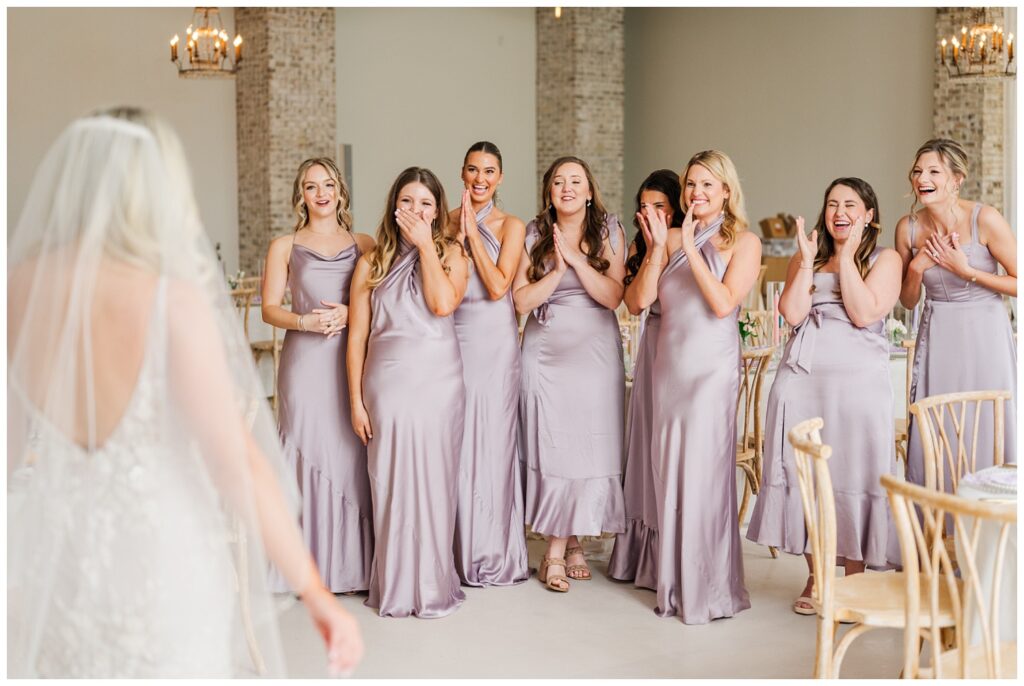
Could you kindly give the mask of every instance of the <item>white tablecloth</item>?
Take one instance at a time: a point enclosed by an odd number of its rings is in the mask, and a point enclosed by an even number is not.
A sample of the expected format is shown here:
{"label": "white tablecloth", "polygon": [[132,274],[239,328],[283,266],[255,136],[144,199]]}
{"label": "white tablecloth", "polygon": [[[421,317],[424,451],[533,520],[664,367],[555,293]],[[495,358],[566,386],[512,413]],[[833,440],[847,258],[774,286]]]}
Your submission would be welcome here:
{"label": "white tablecloth", "polygon": [[[1016,500],[1016,468],[995,466],[964,477],[958,484],[957,495],[972,500]],[[1017,576],[1017,528],[1013,525],[1008,533],[999,599],[1000,625],[1000,641],[1012,641],[1016,640]],[[991,522],[982,525],[977,546],[976,559],[987,610],[991,593],[991,580],[996,554],[1000,523]],[[955,537],[958,559],[962,561],[964,555],[959,537]],[[964,525],[969,530],[973,525],[973,518],[964,517]],[[980,628],[976,627],[972,643],[980,641]]]}

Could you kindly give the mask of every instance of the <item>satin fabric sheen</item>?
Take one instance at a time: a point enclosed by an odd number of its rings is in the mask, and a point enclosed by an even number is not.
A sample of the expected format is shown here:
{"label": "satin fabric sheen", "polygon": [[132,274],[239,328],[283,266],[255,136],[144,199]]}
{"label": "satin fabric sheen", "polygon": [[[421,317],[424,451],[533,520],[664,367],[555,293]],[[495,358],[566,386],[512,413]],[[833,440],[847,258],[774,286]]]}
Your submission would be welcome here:
{"label": "satin fabric sheen", "polygon": [[376,544],[366,605],[377,608],[379,616],[439,618],[455,611],[464,599],[454,561],[453,546],[459,463],[465,406],[462,364],[453,316],[439,317],[430,312],[424,298],[418,251],[403,240],[389,273],[371,294],[372,321],[364,373],[364,400],[374,435],[368,446],[368,468],[372,494]]}
{"label": "satin fabric sheen", "polygon": [[862,329],[850,322],[838,291],[839,274],[818,272],[813,277],[812,307],[806,319],[796,328],[785,349],[767,403],[763,478],[747,530],[747,539],[794,554],[809,552],[795,461],[787,433],[799,422],[818,416],[823,417],[822,441],[834,448],[828,463],[834,491],[838,561],[863,561],[869,568],[882,569],[900,562],[900,551],[885,489],[879,484],[882,474],[897,474],[894,439],[893,396],[889,367],[889,350],[883,318]]}
{"label": "satin fabric sheen", "polygon": [[[346,361],[348,328],[331,339],[320,333],[289,330],[285,334],[279,370],[279,416],[280,436],[288,466],[294,471],[302,497],[301,529],[327,588],[334,593],[367,590],[374,543],[371,498],[366,466],[366,450],[351,427]],[[289,283],[293,311],[304,314],[323,307],[321,300],[348,305],[351,276],[360,253],[355,243],[332,256],[324,256],[305,246],[293,244],[289,260]],[[289,591],[281,576],[274,574],[275,591]]]}
{"label": "satin fabric sheen", "polygon": [[[523,497],[518,451],[518,410],[521,370],[517,321],[510,291],[499,300],[492,300],[476,268],[472,267],[466,294],[454,315],[455,329],[461,350],[466,394],[465,428],[458,479],[458,501],[454,552],[456,568],[463,583],[471,586],[508,585],[525,581],[529,576],[524,528]],[[490,201],[475,217],[479,233],[491,259],[497,262],[501,245],[485,222],[494,206]]]}
{"label": "satin fabric sheen", "polygon": [[[522,348],[522,386],[520,398],[521,446],[526,467],[526,520],[536,532],[547,536],[598,535],[605,531],[620,534],[625,528],[621,479],[623,440],[624,368],[621,338],[615,314],[589,297],[573,268],[569,266],[547,302],[530,314],[524,332]],[[618,221],[610,215],[605,228],[610,231],[613,251],[619,238]],[[535,221],[527,225],[526,246],[528,251],[539,237]],[[623,259],[620,248],[618,254],[606,255],[606,259]]]}
{"label": "satin fabric sheen", "polygon": [[[721,319],[711,311],[696,282],[684,251],[674,253],[659,281],[658,294],[662,315],[652,374],[652,462],[659,526],[656,614],[663,617],[677,616],[686,624],[703,624],[720,617],[729,617],[751,606],[744,582],[741,545],[738,528],[735,467],[736,413],[741,365],[737,310]],[[718,280],[723,279],[726,267],[709,239],[721,229],[721,218],[698,234],[699,251]]]}
{"label": "satin fabric sheen", "polygon": [[[1016,344],[1002,296],[978,284],[965,281],[939,265],[926,269],[922,278],[926,299],[917,337],[911,385],[911,404],[927,397],[948,393],[981,390],[1010,390],[1014,396],[1005,406],[1004,462],[1016,463]],[[970,245],[961,244],[973,269],[995,274],[999,264],[987,247],[979,243],[977,218],[983,206],[979,203],[974,206],[971,219],[972,236]],[[992,415],[990,402],[982,411],[978,426],[976,471],[993,465]],[[923,451],[917,424],[911,415],[909,426],[907,480],[922,485],[925,479]],[[965,445],[972,446],[974,441],[972,429],[965,434]],[[914,241],[916,222],[911,218],[911,246]],[[947,422],[947,434],[954,436],[952,422]],[[946,488],[951,488],[951,481],[946,479]],[[967,413],[973,417],[973,405]]]}
{"label": "satin fabric sheen", "polygon": [[626,425],[626,460],[624,478],[624,503],[626,522],[626,532],[617,534],[608,567],[609,576],[620,581],[633,581],[636,586],[655,590],[657,585],[658,522],[651,458],[652,378],[654,353],[660,329],[660,304],[655,300],[648,313],[641,336],[634,372]]}

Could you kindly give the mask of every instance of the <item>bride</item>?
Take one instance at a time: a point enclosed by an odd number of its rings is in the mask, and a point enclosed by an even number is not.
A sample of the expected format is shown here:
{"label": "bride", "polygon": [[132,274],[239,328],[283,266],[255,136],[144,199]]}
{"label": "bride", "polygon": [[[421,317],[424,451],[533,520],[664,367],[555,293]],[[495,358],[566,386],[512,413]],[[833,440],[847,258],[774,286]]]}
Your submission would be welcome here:
{"label": "bride", "polygon": [[325,588],[298,531],[294,501],[283,493],[277,433],[220,271],[199,221],[181,146],[171,129],[145,112],[122,107],[73,121],[50,149],[35,178],[18,225],[8,241],[8,676],[117,677],[284,675],[274,602],[266,585],[268,558],[298,593],[327,645],[330,672],[349,672],[360,660],[363,648],[357,623]]}

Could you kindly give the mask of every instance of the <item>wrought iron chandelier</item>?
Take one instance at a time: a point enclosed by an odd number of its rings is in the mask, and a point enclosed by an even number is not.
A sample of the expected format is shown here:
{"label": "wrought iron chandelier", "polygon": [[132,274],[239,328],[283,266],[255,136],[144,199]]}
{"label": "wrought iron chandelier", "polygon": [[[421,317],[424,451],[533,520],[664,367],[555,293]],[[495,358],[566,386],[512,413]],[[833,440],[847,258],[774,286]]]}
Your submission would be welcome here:
{"label": "wrought iron chandelier", "polygon": [[961,26],[960,32],[948,38],[944,37],[939,44],[939,59],[950,78],[976,77],[991,78],[1015,78],[1016,70],[1014,34],[1005,32],[1005,28],[993,23],[990,19],[986,8],[973,8],[971,12],[971,24]]}
{"label": "wrought iron chandelier", "polygon": [[234,76],[242,59],[243,38],[237,33],[232,42],[225,30],[220,16],[219,7],[195,7],[192,20],[185,32],[185,44],[179,55],[181,39],[176,33],[170,41],[171,62],[177,65],[179,76],[185,78],[221,78]]}

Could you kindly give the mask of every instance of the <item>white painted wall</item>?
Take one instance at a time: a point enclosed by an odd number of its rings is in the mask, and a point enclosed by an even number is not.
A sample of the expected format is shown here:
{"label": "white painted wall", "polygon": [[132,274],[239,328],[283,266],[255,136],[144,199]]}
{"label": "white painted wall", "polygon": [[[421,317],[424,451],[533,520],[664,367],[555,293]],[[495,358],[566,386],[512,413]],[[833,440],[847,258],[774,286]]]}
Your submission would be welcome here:
{"label": "white painted wall", "polygon": [[782,212],[804,215],[810,224],[817,218],[826,184],[838,176],[860,176],[870,183],[878,194],[884,229],[882,243],[892,245],[894,222],[909,209],[907,173],[916,147],[932,136],[934,13],[932,8],[878,9],[685,8],[626,10],[626,132],[625,187],[629,204],[637,186],[650,171],[663,167],[681,170],[693,153],[713,147],[729,153],[738,168],[752,225],[760,236],[757,220]]}
{"label": "white painted wall", "polygon": [[[11,8],[7,10],[8,101],[7,206],[8,232],[16,225],[36,168],[59,133],[75,118],[98,108],[116,105],[135,105],[145,107],[164,117],[178,132],[186,149],[201,215],[213,243],[220,242],[225,262],[232,271],[237,266],[237,180],[235,116],[235,85],[233,80],[181,80],[169,59],[169,39],[176,33],[182,36],[191,18],[191,7],[153,9],[131,8],[103,9],[46,8],[42,9]],[[227,31],[234,30],[233,9],[221,10]]]}
{"label": "white painted wall", "polygon": [[373,234],[383,212],[386,193],[400,170],[413,165],[429,167],[445,185],[450,207],[460,202],[463,186],[459,176],[465,150],[476,140],[489,140],[500,146],[504,162],[504,182],[499,191],[505,209],[525,219],[536,214],[535,181],[535,17],[533,8],[392,9],[337,8],[336,33],[338,143],[352,144],[353,212],[357,230]]}

